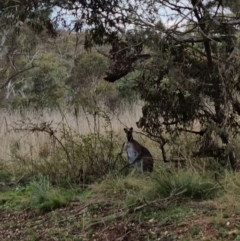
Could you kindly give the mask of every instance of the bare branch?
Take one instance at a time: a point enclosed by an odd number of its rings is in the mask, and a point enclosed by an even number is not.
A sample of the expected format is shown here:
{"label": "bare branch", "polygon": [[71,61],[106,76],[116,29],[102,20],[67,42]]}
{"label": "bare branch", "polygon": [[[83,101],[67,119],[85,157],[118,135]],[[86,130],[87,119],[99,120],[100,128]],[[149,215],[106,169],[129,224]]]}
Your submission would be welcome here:
{"label": "bare branch", "polygon": [[24,69],[9,77],[5,82],[5,83],[0,86],[0,89],[2,89],[6,87],[12,79],[13,79],[19,75],[33,68],[38,67],[33,65]]}

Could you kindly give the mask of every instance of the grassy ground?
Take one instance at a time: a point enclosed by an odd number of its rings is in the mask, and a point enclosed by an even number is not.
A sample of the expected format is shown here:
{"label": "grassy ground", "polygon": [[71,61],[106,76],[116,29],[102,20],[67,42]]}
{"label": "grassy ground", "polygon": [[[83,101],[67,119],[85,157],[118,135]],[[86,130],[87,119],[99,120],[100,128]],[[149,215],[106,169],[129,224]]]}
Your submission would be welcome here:
{"label": "grassy ground", "polygon": [[[223,170],[219,171],[217,177],[215,172],[202,167],[200,161],[188,158],[189,162],[184,168],[177,168],[162,163],[158,146],[145,137],[134,132],[135,138],[149,148],[155,159],[155,165],[154,172],[150,174],[139,174],[133,168],[120,173],[120,164],[104,169],[105,164],[120,162],[116,157],[121,148],[124,139],[123,127],[133,126],[136,131],[135,123],[139,118],[141,111],[141,106],[137,106],[131,110],[109,116],[107,128],[105,118],[97,119],[92,116],[81,115],[76,117],[70,112],[62,113],[56,112],[30,113],[2,113],[0,120],[1,133],[0,144],[1,148],[0,167],[0,240],[32,240],[97,240],[123,241],[128,240],[162,240],[166,241],[177,240],[185,241],[190,240],[240,240],[240,208],[239,204],[240,192],[240,172],[234,173]],[[48,132],[42,131],[36,131],[36,127],[42,128],[43,122],[50,123],[55,130],[54,134],[59,141],[58,146],[54,146]],[[191,146],[183,139],[178,142],[176,152],[187,155]],[[84,186],[82,180],[74,175],[78,168],[83,168],[85,173]],[[111,127],[109,131],[109,122]]]}
{"label": "grassy ground", "polygon": [[152,176],[141,176],[137,174],[129,175],[122,177],[110,177],[101,182],[93,184],[87,188],[70,187],[66,189],[50,186],[46,180],[31,183],[24,187],[12,187],[1,193],[0,200],[0,240],[113,240],[203,240],[239,240],[240,210],[233,201],[226,203],[224,197],[230,197],[230,193],[222,195],[213,199],[202,200],[193,200],[187,195],[176,194],[171,197],[153,197],[153,192],[157,192]]}

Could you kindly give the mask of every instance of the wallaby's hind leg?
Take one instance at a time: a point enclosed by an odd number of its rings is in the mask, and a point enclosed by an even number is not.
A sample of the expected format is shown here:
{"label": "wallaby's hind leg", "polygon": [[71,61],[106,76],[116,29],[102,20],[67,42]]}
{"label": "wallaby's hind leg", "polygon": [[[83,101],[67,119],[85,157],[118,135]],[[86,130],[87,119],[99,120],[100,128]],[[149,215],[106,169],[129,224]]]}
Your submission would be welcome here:
{"label": "wallaby's hind leg", "polygon": [[153,170],[153,158],[151,157],[147,157],[143,158],[143,165],[142,163],[143,170],[142,168],[143,172],[152,172]]}
{"label": "wallaby's hind leg", "polygon": [[135,166],[136,166],[139,172],[143,173],[144,169],[143,171],[144,167],[143,159],[142,159],[140,160],[139,160]]}
{"label": "wallaby's hind leg", "polygon": [[143,158],[140,162],[140,169],[141,173],[145,172],[143,170],[143,163],[144,165],[143,161],[144,162]]}

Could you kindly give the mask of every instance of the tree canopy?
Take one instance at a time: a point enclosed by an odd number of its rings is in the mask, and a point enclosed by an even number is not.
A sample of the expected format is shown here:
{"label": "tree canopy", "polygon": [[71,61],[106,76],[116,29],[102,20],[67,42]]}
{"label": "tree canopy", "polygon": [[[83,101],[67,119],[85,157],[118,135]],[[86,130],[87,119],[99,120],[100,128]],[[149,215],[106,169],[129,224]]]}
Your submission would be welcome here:
{"label": "tree canopy", "polygon": [[[224,151],[230,162],[232,169],[236,169],[237,159],[234,147],[234,137],[238,134],[240,109],[239,88],[239,30],[240,18],[238,10],[240,5],[240,1],[214,0],[188,0],[184,1],[170,0],[95,0],[85,0],[17,1],[11,0],[0,4],[1,29],[3,33],[11,27],[21,32],[21,24],[25,22],[38,32],[45,28],[54,37],[55,29],[60,25],[74,32],[86,31],[85,47],[108,44],[111,46],[109,53],[104,53],[110,59],[110,65],[105,77],[107,81],[114,82],[135,70],[140,71],[133,87],[145,102],[143,109],[143,115],[137,124],[153,139],[159,143],[162,151],[164,161],[168,161],[164,147],[170,140],[183,132],[192,135],[196,135],[202,143],[200,149],[192,154],[202,156],[215,156],[213,139],[217,137],[221,140]],[[199,122],[200,127],[198,131],[189,129],[189,125],[195,121]],[[52,11],[56,12],[53,18],[49,18]],[[1,35],[3,44],[6,33]],[[5,54],[10,56],[11,52]],[[218,154],[220,149],[216,149]]]}

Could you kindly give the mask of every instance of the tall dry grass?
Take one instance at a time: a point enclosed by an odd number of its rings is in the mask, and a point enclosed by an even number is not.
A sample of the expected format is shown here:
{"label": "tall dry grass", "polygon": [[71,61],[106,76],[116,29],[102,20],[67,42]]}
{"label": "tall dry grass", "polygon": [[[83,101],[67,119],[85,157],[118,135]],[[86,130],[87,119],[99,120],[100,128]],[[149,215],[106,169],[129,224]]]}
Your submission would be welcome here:
{"label": "tall dry grass", "polygon": [[[116,152],[120,152],[122,144],[125,140],[125,135],[123,131],[123,127],[132,127],[138,132],[142,131],[137,128],[136,123],[139,119],[141,115],[141,104],[135,104],[133,107],[120,110],[116,113],[110,112],[103,112],[103,116],[97,116],[81,111],[76,115],[73,110],[57,110],[51,111],[47,110],[39,111],[28,110],[22,111],[7,111],[1,110],[0,117],[0,164],[1,168],[10,171],[12,176],[16,176],[19,168],[23,169],[32,166],[30,162],[34,162],[41,157],[47,158],[54,148],[51,137],[48,133],[39,131],[31,131],[34,126],[40,126],[44,123],[50,124],[51,128],[55,131],[54,135],[63,143],[63,127],[78,135],[75,136],[87,135],[91,133],[97,132],[104,135],[106,130],[113,131],[116,137],[117,135]],[[134,137],[148,148],[157,159],[159,155],[159,149],[156,144],[151,141],[144,136],[135,133]],[[106,116],[108,119],[109,124],[106,128]]]}

